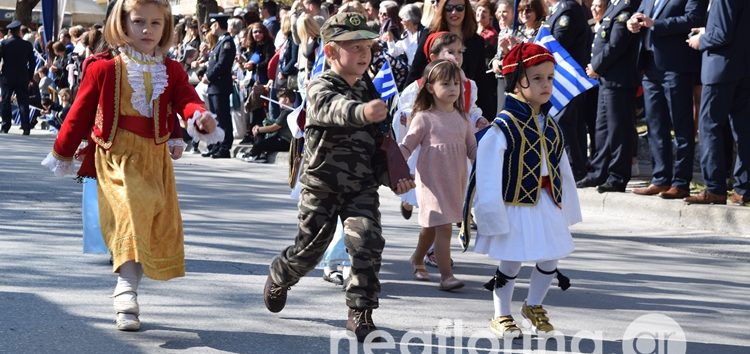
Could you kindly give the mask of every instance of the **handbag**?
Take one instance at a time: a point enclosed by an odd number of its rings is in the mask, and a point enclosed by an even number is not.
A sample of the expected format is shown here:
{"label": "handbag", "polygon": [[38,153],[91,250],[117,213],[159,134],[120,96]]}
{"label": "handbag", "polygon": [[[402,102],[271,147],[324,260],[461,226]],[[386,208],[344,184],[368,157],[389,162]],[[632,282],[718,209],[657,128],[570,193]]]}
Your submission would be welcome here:
{"label": "handbag", "polygon": [[379,149],[383,152],[385,156],[388,179],[388,185],[394,192],[396,189],[399,181],[403,179],[409,180],[413,179],[411,175],[410,170],[404,158],[398,145],[393,137],[391,130],[389,129],[384,135]]}

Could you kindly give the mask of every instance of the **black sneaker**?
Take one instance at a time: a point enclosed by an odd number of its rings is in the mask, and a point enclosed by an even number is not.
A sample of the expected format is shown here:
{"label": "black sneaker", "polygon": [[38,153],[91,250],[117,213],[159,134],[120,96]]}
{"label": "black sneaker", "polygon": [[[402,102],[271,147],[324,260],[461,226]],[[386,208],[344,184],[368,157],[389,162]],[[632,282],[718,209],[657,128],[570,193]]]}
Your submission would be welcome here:
{"label": "black sneaker", "polygon": [[285,306],[286,301],[287,297],[287,292],[290,288],[277,285],[273,282],[271,277],[272,276],[268,275],[264,288],[264,302],[267,308],[270,312],[277,313],[281,311]]}
{"label": "black sneaker", "polygon": [[[353,332],[359,342],[364,342],[367,336],[371,333],[377,330],[377,329],[372,320],[372,309],[354,309],[350,308],[348,312],[347,324],[346,325],[347,330]],[[372,342],[383,342],[385,338],[378,336],[373,338]]]}

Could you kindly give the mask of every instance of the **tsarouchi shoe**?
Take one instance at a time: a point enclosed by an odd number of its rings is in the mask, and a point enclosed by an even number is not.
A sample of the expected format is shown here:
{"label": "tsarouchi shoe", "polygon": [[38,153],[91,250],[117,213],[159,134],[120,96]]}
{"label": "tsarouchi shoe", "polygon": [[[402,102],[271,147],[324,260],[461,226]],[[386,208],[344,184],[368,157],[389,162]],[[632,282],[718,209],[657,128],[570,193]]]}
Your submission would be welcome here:
{"label": "tsarouchi shoe", "polygon": [[510,338],[514,339],[522,337],[522,332],[515,322],[511,314],[506,316],[500,316],[496,317],[490,321],[490,331],[496,335],[501,338]]}
{"label": "tsarouchi shoe", "polygon": [[549,334],[554,331],[554,327],[550,323],[547,314],[546,310],[540,305],[530,306],[525,303],[522,306],[521,312],[523,317],[527,319],[531,324],[532,329],[536,334],[540,335],[544,335]]}

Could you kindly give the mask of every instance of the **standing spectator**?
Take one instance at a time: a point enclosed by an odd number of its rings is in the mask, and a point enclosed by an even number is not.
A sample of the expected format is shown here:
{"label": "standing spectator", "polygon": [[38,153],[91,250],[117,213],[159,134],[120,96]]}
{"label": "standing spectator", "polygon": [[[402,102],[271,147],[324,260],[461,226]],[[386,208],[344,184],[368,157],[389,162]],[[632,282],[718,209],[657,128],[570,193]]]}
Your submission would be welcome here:
{"label": "standing spectator", "polygon": [[275,37],[280,29],[280,22],[277,16],[279,12],[279,8],[278,3],[272,0],[266,0],[262,3],[260,15],[264,25],[268,30],[272,38],[276,38]]}
{"label": "standing spectator", "polygon": [[21,22],[15,20],[6,26],[11,36],[0,43],[0,57],[2,61],[2,73],[0,73],[0,85],[2,92],[1,112],[2,116],[2,126],[0,132],[7,134],[11,126],[11,98],[14,93],[19,107],[21,126],[24,135],[29,135],[31,127],[29,112],[29,84],[33,77],[36,59],[33,50],[32,44],[20,38],[20,30]]}
{"label": "standing spectator", "polygon": [[[666,199],[681,199],[689,196],[690,183],[692,179],[695,141],[692,110],[692,98],[693,88],[700,65],[699,53],[691,49],[685,42],[685,34],[704,23],[708,0],[653,1],[645,0],[627,22],[628,29],[633,33],[639,34],[641,40],[639,50],[639,66],[644,72],[642,82],[644,93],[645,116],[648,127],[648,140],[652,158],[653,171],[650,186],[634,189],[633,193],[641,195],[658,195]],[[674,131],[674,144],[672,137]]]}
{"label": "standing spectator", "polygon": [[596,122],[596,152],[591,163],[591,168],[586,177],[576,182],[579,188],[598,186],[597,191],[601,193],[608,192],[624,192],[631,175],[631,164],[634,153],[633,143],[636,136],[634,119],[635,113],[635,93],[638,77],[636,66],[638,41],[636,36],[628,31],[625,24],[640,2],[636,1],[620,1],[610,5],[604,15],[611,21],[605,21],[594,38],[591,62],[586,69],[588,76],[599,79],[598,108]]}
{"label": "standing spectator", "polygon": [[422,14],[418,5],[414,4],[408,4],[403,6],[399,12],[399,16],[404,29],[401,39],[396,42],[393,54],[395,56],[405,53],[407,57],[407,62],[410,67],[413,62],[415,54],[418,49],[418,42],[421,32],[425,30],[425,28],[420,21]]}
{"label": "standing spectator", "polygon": [[[592,34],[590,30],[584,9],[576,0],[545,0],[550,7],[550,14],[545,22],[549,28],[551,34],[583,69],[587,66],[591,58],[591,48]],[[558,116],[558,122],[563,133],[566,150],[574,176],[578,180],[584,178],[587,172],[586,135],[587,130],[585,117],[594,114],[587,111],[587,94],[581,94],[571,99],[564,109]]]}
{"label": "standing spectator", "polygon": [[218,37],[218,41],[210,54],[205,78],[209,81],[208,90],[208,103],[210,111],[216,114],[219,125],[225,132],[223,142],[215,144],[201,156],[216,158],[230,158],[233,139],[233,130],[229,99],[233,89],[232,66],[235,60],[236,50],[232,36],[227,32],[229,16],[224,14],[210,14],[211,32]]}
{"label": "standing spectator", "polygon": [[502,59],[504,55],[503,48],[503,43],[508,43],[513,34],[513,19],[514,15],[513,4],[512,0],[498,0],[496,4],[497,8],[495,12],[495,16],[498,22],[499,27],[497,45],[495,52],[495,57],[490,61],[489,66],[493,71],[497,80],[497,85],[498,107],[503,107],[506,95],[505,89],[506,83],[501,73]]}
{"label": "standing spectator", "polygon": [[688,41],[690,47],[702,51],[701,83],[703,83],[700,114],[701,169],[707,188],[698,194],[684,199],[691,204],[726,204],[727,180],[725,154],[726,140],[730,138],[725,135],[727,125],[730,125],[736,144],[737,155],[734,174],[735,182],[731,201],[736,204],[747,204],[750,200],[750,119],[750,68],[747,64],[750,60],[750,48],[747,44],[747,35],[750,31],[750,3],[742,0],[712,0],[710,8],[706,28],[692,29],[694,34]]}
{"label": "standing spectator", "polygon": [[[484,49],[484,41],[477,33],[477,25],[475,13],[469,0],[440,0],[437,5],[432,22],[429,28],[429,33],[434,33],[440,31],[448,31],[459,35],[462,39],[465,49],[464,60],[462,68],[467,78],[474,80],[477,84],[479,93],[478,104],[482,111],[484,117],[494,117],[496,110],[496,97],[494,76],[487,77]],[[417,50],[406,84],[411,83],[421,76],[427,63],[427,58],[423,51]],[[420,39],[418,48],[424,47],[428,34],[426,30]]]}

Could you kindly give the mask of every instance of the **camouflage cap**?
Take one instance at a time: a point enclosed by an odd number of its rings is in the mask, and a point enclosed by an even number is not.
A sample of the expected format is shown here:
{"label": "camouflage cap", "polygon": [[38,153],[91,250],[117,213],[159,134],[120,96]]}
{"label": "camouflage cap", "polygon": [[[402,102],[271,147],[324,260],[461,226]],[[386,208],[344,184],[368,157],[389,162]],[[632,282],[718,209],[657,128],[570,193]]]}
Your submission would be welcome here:
{"label": "camouflage cap", "polygon": [[321,28],[321,35],[324,44],[333,41],[345,41],[354,40],[373,39],[378,38],[378,34],[373,32],[368,28],[366,18],[360,14],[351,12],[344,12],[331,17],[325,22]]}

